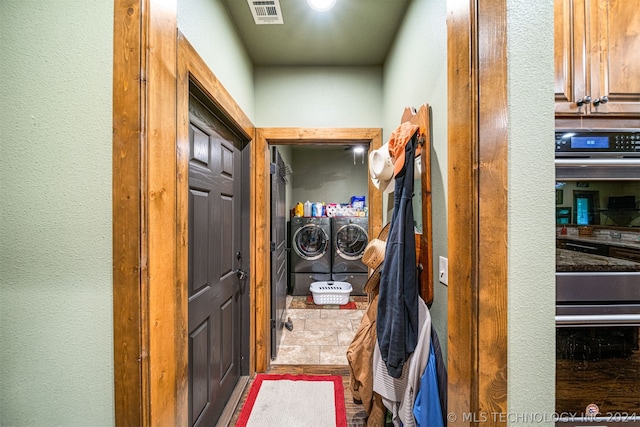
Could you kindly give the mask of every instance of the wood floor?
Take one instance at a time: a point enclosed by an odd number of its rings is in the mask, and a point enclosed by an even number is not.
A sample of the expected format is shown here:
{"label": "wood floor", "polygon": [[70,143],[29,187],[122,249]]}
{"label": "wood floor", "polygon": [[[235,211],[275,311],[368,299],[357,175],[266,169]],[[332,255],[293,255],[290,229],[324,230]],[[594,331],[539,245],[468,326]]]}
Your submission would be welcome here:
{"label": "wood floor", "polygon": [[[268,372],[273,373],[305,374],[314,375],[338,375],[342,376],[343,381],[347,422],[349,427],[362,427],[366,425],[365,422],[366,414],[361,404],[354,403],[350,390],[349,383],[349,373],[347,365],[273,365]],[[233,427],[236,423],[241,409],[247,397],[252,381],[250,379],[237,406],[229,426]],[[305,425],[303,419],[301,425]]]}

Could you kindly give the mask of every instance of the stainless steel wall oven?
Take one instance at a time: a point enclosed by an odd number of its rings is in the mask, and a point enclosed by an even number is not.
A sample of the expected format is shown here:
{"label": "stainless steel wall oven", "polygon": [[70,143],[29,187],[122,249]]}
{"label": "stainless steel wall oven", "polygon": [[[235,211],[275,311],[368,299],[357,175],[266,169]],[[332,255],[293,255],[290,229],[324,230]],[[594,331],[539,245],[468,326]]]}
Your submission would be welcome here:
{"label": "stainless steel wall oven", "polygon": [[556,168],[556,404],[557,426],[640,426],[640,350],[639,346],[640,316],[640,129],[586,131],[582,130],[556,131]]}

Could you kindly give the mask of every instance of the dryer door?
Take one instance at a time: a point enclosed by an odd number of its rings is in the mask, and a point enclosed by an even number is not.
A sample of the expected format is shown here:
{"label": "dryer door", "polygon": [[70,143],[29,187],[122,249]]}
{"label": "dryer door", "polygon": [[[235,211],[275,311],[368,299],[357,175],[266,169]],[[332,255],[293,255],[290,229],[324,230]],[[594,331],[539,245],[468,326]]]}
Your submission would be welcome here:
{"label": "dryer door", "polygon": [[320,227],[314,224],[307,224],[296,231],[292,239],[293,241],[293,248],[296,254],[303,259],[311,261],[321,258],[327,251],[329,243],[329,238],[326,232]]}
{"label": "dryer door", "polygon": [[368,243],[368,237],[367,230],[358,224],[348,224],[343,226],[336,232],[335,245],[338,255],[347,260],[359,260],[362,256],[365,249]]}

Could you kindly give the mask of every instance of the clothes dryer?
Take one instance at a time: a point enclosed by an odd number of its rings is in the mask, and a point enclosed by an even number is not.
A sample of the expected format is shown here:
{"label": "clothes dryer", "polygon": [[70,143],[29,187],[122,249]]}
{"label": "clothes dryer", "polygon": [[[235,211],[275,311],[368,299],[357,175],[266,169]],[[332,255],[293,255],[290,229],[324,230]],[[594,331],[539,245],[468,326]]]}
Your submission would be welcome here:
{"label": "clothes dryer", "polygon": [[367,266],[362,263],[361,259],[368,242],[368,217],[334,217],[332,227],[333,261],[332,268],[332,272],[339,273],[352,272],[367,272]]}
{"label": "clothes dryer", "polygon": [[368,276],[368,269],[361,259],[368,242],[368,217],[334,217],[332,220],[332,239],[333,249],[332,272],[332,280],[349,282],[353,287],[352,295],[364,295],[363,288]]}
{"label": "clothes dryer", "polygon": [[331,264],[332,256],[331,233],[331,222],[329,217],[293,217],[290,222],[291,226],[291,287],[293,295],[308,295],[310,284],[316,281],[324,281],[331,280]]}

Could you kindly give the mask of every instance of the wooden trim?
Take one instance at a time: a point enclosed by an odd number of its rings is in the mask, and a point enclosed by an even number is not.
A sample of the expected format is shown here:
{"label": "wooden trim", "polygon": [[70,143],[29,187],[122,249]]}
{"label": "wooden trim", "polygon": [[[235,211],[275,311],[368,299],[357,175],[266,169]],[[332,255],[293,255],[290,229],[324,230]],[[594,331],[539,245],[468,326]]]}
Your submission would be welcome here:
{"label": "wooden trim", "polygon": [[170,349],[179,348],[181,340],[175,275],[176,221],[176,69],[176,11],[169,2],[158,0],[142,0],[138,1],[116,0],[114,12],[114,132],[113,155],[114,289],[114,352],[116,425],[174,425],[182,420],[177,417],[176,370],[178,354]]}
{"label": "wooden trim", "polygon": [[175,418],[181,421],[175,425],[188,425],[189,384],[188,357],[188,335],[189,331],[188,320],[188,290],[189,208],[189,155],[190,151],[189,138],[189,77],[190,61],[188,50],[185,46],[186,41],[180,33],[178,39],[177,72],[177,96],[176,113],[177,117],[176,144],[176,199],[176,222],[177,237],[176,258],[176,292],[179,296],[178,302],[179,320],[183,339],[176,345],[177,363],[176,384],[177,390],[178,410]]}
{"label": "wooden trim", "polygon": [[143,167],[140,161],[141,151],[143,108],[142,96],[145,90],[145,83],[139,77],[145,59],[141,54],[143,44],[142,17],[140,0],[116,0],[114,8],[113,118],[112,168],[113,262],[114,365],[115,401],[115,422],[117,426],[149,424],[149,400],[148,389],[144,381],[148,376],[148,359],[144,356],[148,348],[144,326],[143,312],[146,308],[146,292],[143,288],[142,274],[146,268],[140,257],[142,250],[142,198],[140,192]]}
{"label": "wooden trim", "polygon": [[[255,197],[255,246],[256,250],[254,276],[255,274],[255,308],[256,318],[255,329],[256,333],[255,350],[256,372],[267,372],[271,351],[270,332],[270,281],[269,244],[270,218],[269,219],[270,193],[268,166],[269,162],[269,144],[356,144],[360,143],[369,145],[369,152],[380,147],[382,143],[382,130],[378,128],[257,128],[255,135],[255,156],[256,162],[251,165],[255,173],[254,179]],[[369,235],[377,236],[382,228],[382,193],[374,187],[369,179],[368,199],[369,203]]]}
{"label": "wooden trim", "polygon": [[432,217],[431,168],[431,107],[427,104],[422,104],[418,110],[406,106],[400,122],[409,122],[420,127],[419,131],[420,137],[423,141],[423,145],[416,147],[416,154],[419,158],[421,170],[421,202],[422,233],[416,237],[416,252],[418,265],[422,270],[419,276],[419,294],[429,306],[433,301],[433,265],[432,232]]}
{"label": "wooden trim", "polygon": [[[255,128],[252,122],[208,67],[200,56],[182,33],[178,31],[178,68],[180,75],[178,98],[186,98],[179,103],[178,114],[179,132],[182,133],[178,140],[178,147],[179,153],[185,149],[185,154],[179,157],[179,177],[188,177],[188,159],[182,158],[188,155],[188,132],[189,116],[188,112],[189,82],[196,84],[199,88],[215,106],[217,111],[232,129],[241,132],[244,139],[250,141],[254,139]],[[251,160],[250,183],[250,255],[250,271],[254,270],[256,261],[255,228],[255,194],[254,177],[255,149],[251,146],[250,151]],[[255,339],[255,281],[250,274],[249,299],[250,333],[249,342],[251,346]],[[188,214],[188,200],[184,199],[179,205],[179,209],[185,212],[179,215],[179,220],[183,222],[182,228],[185,234],[181,239],[187,252]],[[254,352],[249,348],[249,373],[255,372],[255,361],[253,357]],[[188,179],[181,183],[182,190],[180,194],[187,194],[188,188]],[[183,280],[188,280],[186,263],[183,272],[179,277]],[[188,262],[188,252],[181,253],[184,263]]]}
{"label": "wooden trim", "polygon": [[604,117],[600,116],[574,117],[561,117],[556,114],[555,123],[555,129],[567,129],[571,130],[578,129],[617,129],[621,128],[634,129],[640,128],[640,120],[637,119],[623,118],[608,114]]}
{"label": "wooden trim", "polygon": [[[508,183],[507,170],[508,154],[506,74],[506,5],[504,0],[449,0],[448,5],[448,154],[448,234],[449,268],[448,321],[448,363],[449,383],[448,392],[449,412],[457,415],[452,425],[476,425],[471,419],[464,419],[464,414],[478,414],[492,412],[506,413],[507,409],[507,193]],[[492,425],[506,424],[501,419],[491,420]],[[479,97],[480,93],[492,93],[491,97]]]}
{"label": "wooden trim", "polygon": [[[478,147],[479,178],[478,193],[479,220],[478,287],[478,331],[477,335],[478,355],[478,389],[480,410],[491,413],[507,414],[507,341],[508,229],[508,105],[507,88],[508,83],[507,68],[507,13],[505,0],[480,0],[478,11],[478,73],[479,93],[487,93],[493,96],[479,96]],[[506,420],[500,420],[494,425],[506,425]]]}
{"label": "wooden trim", "polygon": [[255,130],[254,126],[249,118],[235,101],[226,89],[208,67],[204,61],[185,37],[182,33],[178,32],[179,54],[184,56],[185,63],[189,77],[207,96],[215,105],[231,127],[235,129],[242,129],[244,140],[252,140]]}
{"label": "wooden trim", "polygon": [[148,246],[144,255],[149,265],[145,279],[148,283],[148,316],[146,320],[149,333],[149,358],[150,424],[161,426],[177,425],[179,412],[177,396],[177,351],[181,346],[184,339],[178,327],[184,322],[178,321],[179,311],[176,271],[177,224],[176,211],[177,196],[176,191],[177,162],[176,153],[176,62],[177,52],[176,29],[176,12],[163,0],[149,0],[148,17],[148,46],[144,52],[147,56],[146,125],[143,142],[142,161],[146,163],[147,173],[147,184],[142,190],[143,204],[147,206],[143,217],[148,231],[144,237]]}
{"label": "wooden trim", "polygon": [[[476,251],[478,237],[477,198],[478,186],[476,148],[477,140],[477,74],[470,53],[477,51],[472,47],[473,19],[475,12],[472,2],[463,0],[455,1],[449,0],[447,17],[448,41],[448,251],[449,264],[448,286],[448,412],[454,414],[449,425],[468,426],[469,422],[463,420],[461,414],[479,411],[476,378],[476,352],[475,337],[478,329],[476,299],[477,290]],[[457,102],[463,98],[468,102]]]}
{"label": "wooden trim", "polygon": [[[152,0],[114,0],[113,161],[113,219],[114,369],[116,425],[184,425],[186,413],[184,294],[176,290],[184,279],[184,213],[180,209],[178,174],[185,171],[178,164],[184,154],[175,143],[185,135],[178,132],[176,109],[185,101],[176,97],[176,1]],[[506,233],[493,219],[487,224],[485,212],[507,212],[502,204],[506,195],[506,157],[504,125],[506,107],[502,93],[507,81],[501,65],[488,89],[499,88],[495,119],[482,121],[487,126],[480,135],[478,117],[485,113],[478,96],[481,84],[489,83],[477,75],[488,72],[487,63],[504,56],[504,1],[448,0],[449,121],[449,285],[449,411],[459,414],[491,408],[506,410],[506,379],[503,361],[506,357]],[[343,143],[355,140],[358,130],[314,129],[263,129],[256,138],[252,156],[252,229],[257,232],[250,239],[255,249],[251,262],[256,277],[251,284],[255,350],[252,366],[262,373],[268,365],[268,294],[265,287],[270,275],[265,251],[269,240],[265,204],[269,197],[263,160],[269,143],[302,143],[321,139]],[[252,126],[214,84],[209,93],[248,136],[252,136]],[[369,188],[371,235],[377,235],[382,227],[382,194]],[[477,8],[498,13],[478,15],[494,32],[479,44],[477,40],[475,14]],[[382,145],[380,129],[362,130],[361,140],[370,141],[370,151]],[[495,49],[497,57],[489,54],[481,65],[469,54],[479,49]],[[198,72],[194,64],[193,76],[200,86],[208,87],[206,71]],[[494,347],[479,347],[478,337],[489,330]],[[480,199],[479,175],[491,178],[483,189],[489,200]],[[489,260],[492,254],[496,256],[487,270],[480,270],[481,260]],[[499,139],[484,147],[493,131]],[[492,248],[487,234],[495,231],[491,241],[498,245]],[[489,353],[501,355],[493,360]],[[483,308],[478,307],[481,295]],[[483,159],[482,172],[479,157]]]}
{"label": "wooden trim", "polygon": [[188,280],[188,203],[186,187],[188,183],[188,114],[189,80],[193,80],[213,101],[230,124],[250,140],[253,134],[253,125],[185,39],[176,33],[176,3],[163,0],[115,0],[114,18],[113,145],[113,266],[115,419],[118,426],[172,426],[188,424],[188,306],[186,284]]}
{"label": "wooden trim", "polygon": [[[186,425],[188,421],[188,344],[187,336],[188,332],[188,229],[189,223],[188,190],[189,146],[189,106],[190,84],[195,84],[214,105],[216,112],[234,131],[239,132],[246,141],[252,140],[255,130],[251,121],[208,67],[183,34],[178,31],[178,69],[177,112],[178,120],[176,148],[177,152],[177,186],[178,190],[177,215],[178,224],[177,273],[178,292],[181,296],[179,309],[182,314],[182,321],[184,325],[184,339],[176,349],[181,356],[178,369],[181,374],[177,383],[180,397],[185,409],[178,412],[184,418],[184,422],[176,425]],[[253,309],[249,306],[250,326],[250,336],[248,341],[253,342],[255,317]],[[250,374],[254,373],[254,360],[250,355],[249,367]],[[251,279],[249,295],[252,301],[254,281]],[[250,192],[254,191],[250,178]],[[255,254],[250,253],[252,264]],[[250,223],[250,234],[253,235],[253,230]],[[251,356],[253,351],[246,349]]]}

